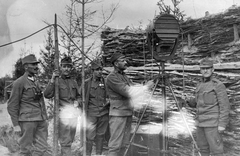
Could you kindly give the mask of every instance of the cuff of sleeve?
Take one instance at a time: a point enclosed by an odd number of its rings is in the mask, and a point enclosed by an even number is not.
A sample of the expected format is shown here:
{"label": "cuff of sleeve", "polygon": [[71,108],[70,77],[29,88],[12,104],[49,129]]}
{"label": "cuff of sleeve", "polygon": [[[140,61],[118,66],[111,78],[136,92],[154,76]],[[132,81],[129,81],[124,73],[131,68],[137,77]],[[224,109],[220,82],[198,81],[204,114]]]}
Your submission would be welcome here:
{"label": "cuff of sleeve", "polygon": [[14,127],[19,125],[19,123],[17,122],[13,122],[13,125]]}

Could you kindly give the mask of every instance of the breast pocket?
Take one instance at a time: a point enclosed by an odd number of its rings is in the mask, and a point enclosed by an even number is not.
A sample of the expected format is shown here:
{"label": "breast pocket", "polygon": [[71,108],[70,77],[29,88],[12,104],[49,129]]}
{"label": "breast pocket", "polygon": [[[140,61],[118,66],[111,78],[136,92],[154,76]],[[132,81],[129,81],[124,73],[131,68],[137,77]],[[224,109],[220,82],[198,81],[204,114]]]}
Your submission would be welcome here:
{"label": "breast pocket", "polygon": [[68,91],[68,87],[66,85],[60,84],[59,87],[59,94],[61,98],[68,98],[68,93],[69,95]]}
{"label": "breast pocket", "polygon": [[203,99],[205,104],[213,104],[214,103],[215,95],[216,97],[215,92],[212,88],[211,90],[204,91],[203,94]]}
{"label": "breast pocket", "polygon": [[29,98],[34,98],[35,94],[36,88],[35,86],[26,85],[25,87],[24,85],[24,90],[23,94],[24,94]]}
{"label": "breast pocket", "polygon": [[77,93],[77,89],[76,86],[72,86],[72,95],[73,97],[71,98],[76,98]]}

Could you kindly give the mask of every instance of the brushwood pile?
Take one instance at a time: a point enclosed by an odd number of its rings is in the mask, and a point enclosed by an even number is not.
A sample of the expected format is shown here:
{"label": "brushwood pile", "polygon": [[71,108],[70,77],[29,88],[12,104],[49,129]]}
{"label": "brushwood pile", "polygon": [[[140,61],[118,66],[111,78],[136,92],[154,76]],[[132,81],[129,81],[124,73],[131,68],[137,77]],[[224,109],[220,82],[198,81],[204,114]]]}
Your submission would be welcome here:
{"label": "brushwood pile", "polygon": [[[240,116],[238,115],[240,110],[240,56],[240,40],[235,38],[234,30],[240,33],[240,7],[236,6],[232,6],[232,7],[223,12],[216,14],[210,14],[204,17],[196,19],[189,18],[180,24],[181,32],[179,36],[179,42],[177,50],[173,59],[166,62],[165,65],[165,71],[168,75],[169,84],[171,84],[174,94],[177,98],[181,97],[183,92],[189,97],[193,97],[194,90],[197,84],[201,79],[198,64],[201,59],[207,57],[214,59],[215,77],[223,82],[226,86],[231,105],[231,118],[230,123],[224,136],[224,141],[228,155],[237,156],[240,151],[240,136]],[[130,67],[125,73],[136,82],[143,82],[157,76],[161,72],[160,63],[154,60],[147,44],[147,33],[145,30],[133,28],[119,29],[115,29],[107,27],[101,34],[103,58],[105,69],[112,70],[109,60],[111,55],[115,52],[121,52],[126,56]],[[175,144],[173,147],[181,151],[183,155],[191,155],[191,151],[186,148],[183,148],[186,150],[180,150],[183,147],[190,147],[191,139],[179,137],[174,139],[170,137],[170,141],[173,139]],[[168,110],[173,112],[177,110],[173,95],[168,86],[166,89]],[[187,111],[190,115],[194,115],[194,109],[187,108]],[[157,94],[161,95],[161,89],[159,85],[156,90]],[[147,113],[158,115],[161,119],[161,114],[151,111]],[[168,126],[171,130],[171,125]]]}

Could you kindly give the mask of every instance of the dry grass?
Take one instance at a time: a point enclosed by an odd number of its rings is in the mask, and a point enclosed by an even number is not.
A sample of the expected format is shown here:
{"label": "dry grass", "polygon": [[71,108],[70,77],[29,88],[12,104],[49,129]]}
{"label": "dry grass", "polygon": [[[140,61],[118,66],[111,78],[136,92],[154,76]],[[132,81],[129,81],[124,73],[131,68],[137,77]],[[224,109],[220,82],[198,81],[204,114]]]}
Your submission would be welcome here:
{"label": "dry grass", "polygon": [[14,153],[18,151],[19,151],[19,146],[17,140],[18,140],[18,136],[15,135],[13,131],[13,128],[11,126],[7,125],[0,127],[0,144],[3,146],[7,147],[9,151],[9,152]]}

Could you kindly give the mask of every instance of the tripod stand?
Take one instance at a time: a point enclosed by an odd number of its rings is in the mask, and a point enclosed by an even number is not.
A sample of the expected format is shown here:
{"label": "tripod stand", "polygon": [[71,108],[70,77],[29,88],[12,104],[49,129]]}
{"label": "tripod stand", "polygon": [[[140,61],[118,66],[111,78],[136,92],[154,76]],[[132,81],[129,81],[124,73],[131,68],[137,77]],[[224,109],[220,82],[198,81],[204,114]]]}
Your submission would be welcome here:
{"label": "tripod stand", "polygon": [[[166,85],[169,88],[173,96],[179,111],[180,111],[181,116],[186,126],[191,138],[192,138],[193,144],[197,150],[199,155],[200,156],[201,156],[201,154],[198,149],[198,147],[194,138],[187,123],[185,116],[184,116],[179,104],[179,103],[173,91],[172,86],[172,85],[169,79],[169,75],[165,73],[165,65],[163,60],[161,63],[160,61],[161,70],[161,74],[158,75],[157,80],[154,87],[153,92],[152,90],[150,98],[147,104],[144,108],[141,116],[136,126],[133,134],[130,140],[130,142],[126,149],[124,153],[124,156],[126,156],[131,145],[134,145],[147,150],[151,150],[148,147],[142,146],[138,144],[133,143],[134,138],[136,135],[138,129],[149,104],[156,89],[160,82],[161,91],[162,91],[163,105],[162,115],[163,117],[163,121],[162,128],[163,126],[162,132],[163,136],[162,143],[162,150],[159,151],[159,149],[151,149],[153,150],[157,150],[164,155],[161,156],[165,156],[168,154],[166,153],[175,152],[173,151],[169,151],[168,148],[168,138],[167,119],[167,112],[166,93]],[[161,80],[161,84],[160,81],[160,79]]]}

